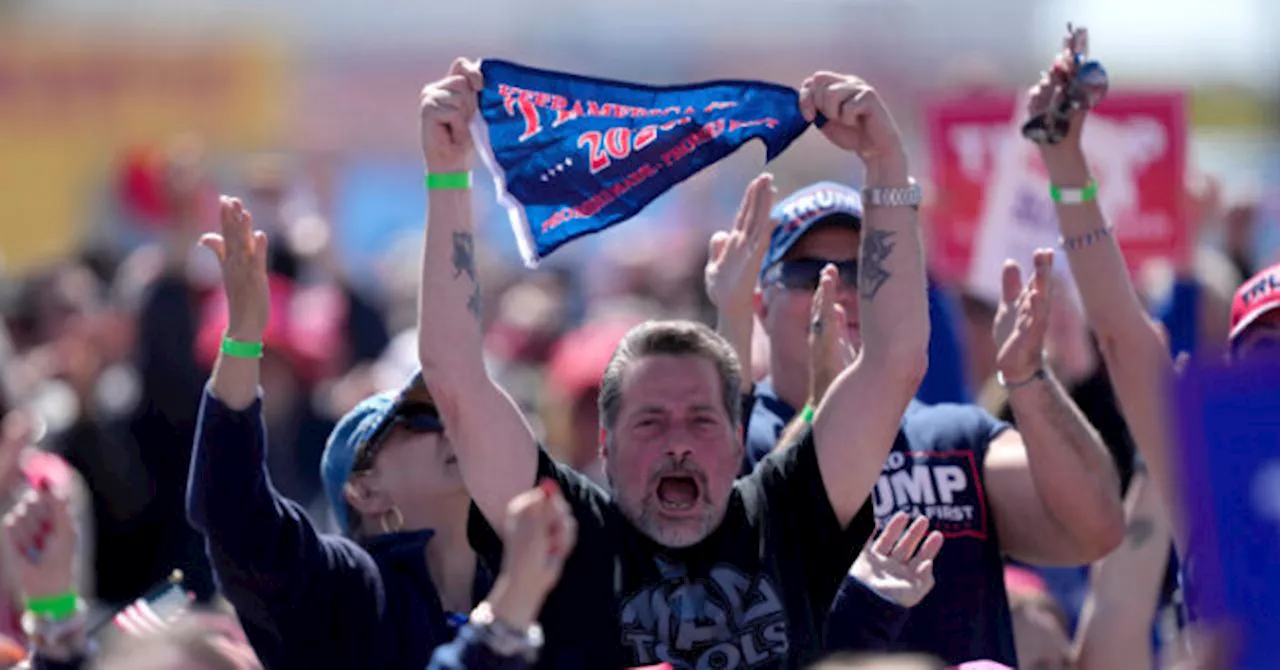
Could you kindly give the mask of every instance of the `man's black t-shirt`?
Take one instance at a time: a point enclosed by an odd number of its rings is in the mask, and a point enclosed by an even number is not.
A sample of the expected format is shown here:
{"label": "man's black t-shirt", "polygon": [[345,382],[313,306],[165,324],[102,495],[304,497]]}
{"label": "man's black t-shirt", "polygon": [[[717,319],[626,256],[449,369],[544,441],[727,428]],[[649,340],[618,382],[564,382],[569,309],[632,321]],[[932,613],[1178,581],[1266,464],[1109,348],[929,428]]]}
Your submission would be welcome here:
{"label": "man's black t-shirt", "polygon": [[[549,477],[559,482],[579,523],[577,544],[539,618],[547,640],[538,668],[623,668],[668,662],[678,669],[799,668],[823,654],[823,627],[837,589],[875,524],[867,507],[845,528],[841,528],[826,494],[811,433],[806,431],[796,446],[768,456],[752,474],[735,482],[722,524],[706,540],[685,549],[664,548],[638,532],[621,513],[607,493],[576,472],[551,460],[544,451],[539,454],[538,478]],[[490,566],[500,565],[502,547],[499,539],[473,505],[470,532],[471,543]]]}

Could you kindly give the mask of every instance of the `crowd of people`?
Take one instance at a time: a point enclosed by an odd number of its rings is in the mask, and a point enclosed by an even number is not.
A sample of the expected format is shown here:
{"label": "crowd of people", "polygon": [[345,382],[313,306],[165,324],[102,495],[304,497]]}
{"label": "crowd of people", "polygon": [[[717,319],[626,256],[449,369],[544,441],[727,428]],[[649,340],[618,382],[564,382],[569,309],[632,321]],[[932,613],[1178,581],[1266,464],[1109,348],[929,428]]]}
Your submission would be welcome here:
{"label": "crowd of people", "polygon": [[[1135,283],[1101,209],[1080,140],[1088,108],[1074,109],[1062,141],[1038,145],[1054,190],[1061,246],[1005,263],[1001,301],[987,305],[931,280],[922,237],[923,196],[890,109],[868,82],[851,75],[818,71],[799,86],[800,108],[836,150],[855,155],[866,170],[859,189],[824,181],[781,197],[767,173],[747,186],[737,214],[677,281],[629,267],[617,296],[585,293],[572,275],[539,274],[497,282],[476,237],[469,180],[476,148],[469,130],[484,81],[477,64],[462,59],[421,92],[421,143],[427,174],[451,176],[429,190],[420,276],[407,288],[374,297],[343,274],[318,220],[287,220],[279,173],[253,171],[244,197],[220,197],[217,233],[201,233],[197,222],[205,188],[200,155],[183,144],[170,155],[164,194],[173,223],[160,242],[120,260],[98,253],[26,281],[5,308],[0,482],[5,492],[0,666],[44,669],[521,668],[1229,668],[1224,639],[1200,627],[1183,594],[1193,581],[1167,394],[1179,353],[1223,353],[1240,365],[1280,344],[1280,267],[1252,268],[1237,234],[1230,249],[1179,259],[1166,299]],[[1059,56],[1028,96],[1031,117],[1057,105],[1075,73],[1069,51]],[[1244,228],[1249,210],[1224,211],[1211,187],[1189,193],[1196,224],[1223,217]],[[221,269],[211,286],[190,257],[194,246]],[[1066,255],[1078,301],[1054,273],[1055,254]]]}

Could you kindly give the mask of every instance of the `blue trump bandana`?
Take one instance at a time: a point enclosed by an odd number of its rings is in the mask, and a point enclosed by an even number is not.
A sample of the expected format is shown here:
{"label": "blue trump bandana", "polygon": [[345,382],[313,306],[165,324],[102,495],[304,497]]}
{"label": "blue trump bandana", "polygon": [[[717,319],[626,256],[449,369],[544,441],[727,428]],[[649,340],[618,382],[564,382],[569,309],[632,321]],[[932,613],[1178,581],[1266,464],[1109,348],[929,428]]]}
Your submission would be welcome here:
{"label": "blue trump bandana", "polygon": [[607,228],[629,219],[670,188],[730,154],[752,138],[763,140],[771,161],[809,127],[798,108],[798,91],[781,85],[751,81],[723,81],[659,87],[592,78],[532,68],[489,58],[480,63],[486,86],[479,94],[479,112],[471,127],[481,156],[494,177],[499,200],[507,209],[526,265],[535,268],[539,259],[572,240]]}

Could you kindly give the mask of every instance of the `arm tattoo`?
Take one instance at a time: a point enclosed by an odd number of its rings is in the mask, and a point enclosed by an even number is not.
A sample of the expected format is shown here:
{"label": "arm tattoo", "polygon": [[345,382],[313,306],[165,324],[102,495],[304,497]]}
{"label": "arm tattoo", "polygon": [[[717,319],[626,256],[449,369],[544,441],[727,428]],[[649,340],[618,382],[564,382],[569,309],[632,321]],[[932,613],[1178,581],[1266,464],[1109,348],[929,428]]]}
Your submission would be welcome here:
{"label": "arm tattoo", "polygon": [[473,233],[468,232],[453,232],[453,263],[455,271],[455,279],[465,272],[472,281],[476,281],[476,275]]}
{"label": "arm tattoo", "polygon": [[477,274],[475,262],[474,239],[473,234],[469,232],[453,232],[453,264],[455,272],[455,279],[461,277],[464,272],[473,283],[473,289],[467,303],[467,309],[475,318],[480,319],[482,310],[481,288],[477,279]]}
{"label": "arm tattoo", "polygon": [[467,308],[470,313],[479,321],[482,316],[482,305],[481,288],[478,282],[475,284],[472,292],[468,299]]}
{"label": "arm tattoo", "polygon": [[896,234],[891,231],[867,228],[863,234],[860,264],[859,288],[861,298],[869,301],[874,299],[879,290],[892,275],[883,265],[895,248],[895,243],[890,240]]}
{"label": "arm tattoo", "polygon": [[1148,518],[1140,517],[1132,520],[1128,525],[1126,534],[1131,545],[1135,548],[1139,548],[1146,544],[1154,532],[1154,524],[1152,520]]}

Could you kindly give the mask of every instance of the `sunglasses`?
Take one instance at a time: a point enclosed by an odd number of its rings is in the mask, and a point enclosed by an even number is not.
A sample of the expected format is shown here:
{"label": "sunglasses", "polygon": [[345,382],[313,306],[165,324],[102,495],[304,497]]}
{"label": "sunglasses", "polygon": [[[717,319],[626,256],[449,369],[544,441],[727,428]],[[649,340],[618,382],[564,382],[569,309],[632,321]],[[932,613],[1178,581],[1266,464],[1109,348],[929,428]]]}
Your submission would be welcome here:
{"label": "sunglasses", "polygon": [[407,403],[396,410],[390,421],[385,422],[360,448],[352,468],[352,472],[362,472],[370,469],[386,438],[395,428],[400,427],[416,434],[443,432],[444,426],[435,407],[425,403]]}
{"label": "sunglasses", "polygon": [[848,287],[857,287],[858,261],[854,259],[841,261],[834,261],[812,258],[803,258],[792,260],[782,261],[769,268],[764,277],[764,283],[777,285],[787,289],[811,292],[817,290],[822,270],[828,264],[836,265],[841,283]]}

